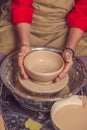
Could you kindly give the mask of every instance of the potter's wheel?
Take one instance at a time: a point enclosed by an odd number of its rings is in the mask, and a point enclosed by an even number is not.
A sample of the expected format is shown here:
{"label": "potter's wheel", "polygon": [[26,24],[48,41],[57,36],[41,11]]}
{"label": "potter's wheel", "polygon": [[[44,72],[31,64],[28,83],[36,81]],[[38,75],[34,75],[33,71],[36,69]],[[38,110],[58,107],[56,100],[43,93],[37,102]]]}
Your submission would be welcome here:
{"label": "potter's wheel", "polygon": [[[39,111],[37,110],[45,112],[49,111],[53,103],[58,100],[62,97],[64,97],[68,96],[72,94],[75,94],[80,91],[83,86],[85,85],[87,78],[87,73],[84,65],[79,59],[75,57],[74,59],[74,63],[72,68],[69,74],[69,81],[66,87],[60,91],[56,93],[51,95],[49,94],[46,95],[38,93],[40,94],[38,94],[31,92],[28,91],[21,87],[21,86],[18,81],[16,72],[18,72],[17,61],[17,55],[18,51],[16,51],[6,57],[2,63],[1,66],[0,70],[1,78],[6,87],[8,88],[16,99],[22,106],[27,108],[30,109],[37,111]],[[53,51],[58,53],[62,53],[60,52],[62,51],[54,48],[38,47],[40,48],[33,48],[32,51],[35,50],[48,50]]]}

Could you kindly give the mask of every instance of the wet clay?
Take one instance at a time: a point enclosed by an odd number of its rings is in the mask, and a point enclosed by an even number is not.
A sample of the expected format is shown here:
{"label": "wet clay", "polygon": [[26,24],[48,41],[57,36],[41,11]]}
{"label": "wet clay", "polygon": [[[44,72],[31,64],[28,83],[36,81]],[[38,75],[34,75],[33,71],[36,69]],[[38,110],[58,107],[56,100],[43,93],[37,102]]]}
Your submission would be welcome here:
{"label": "wet clay", "polygon": [[61,78],[60,82],[55,82],[51,84],[41,85],[42,84],[37,84],[30,79],[26,79],[26,80],[20,77],[22,76],[18,75],[18,79],[22,87],[25,87],[23,88],[31,92],[40,93],[50,93],[48,94],[58,92],[64,88],[65,88],[65,87],[67,84],[69,80],[69,76],[67,74],[62,80]]}
{"label": "wet clay", "polygon": [[65,106],[56,112],[54,116],[54,123],[55,121],[56,126],[62,130],[87,130],[87,107],[86,107],[79,105],[67,105],[69,106]]}

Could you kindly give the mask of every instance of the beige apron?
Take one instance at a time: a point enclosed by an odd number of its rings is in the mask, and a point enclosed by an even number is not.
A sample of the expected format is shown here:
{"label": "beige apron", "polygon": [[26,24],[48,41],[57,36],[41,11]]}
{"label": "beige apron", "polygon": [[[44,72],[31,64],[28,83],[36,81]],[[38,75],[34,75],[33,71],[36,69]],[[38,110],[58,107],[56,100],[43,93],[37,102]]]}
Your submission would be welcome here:
{"label": "beige apron", "polygon": [[6,54],[10,53],[17,48],[18,42],[18,36],[16,30],[16,29],[11,23],[11,8],[10,10],[11,1],[9,1],[5,4],[3,4],[1,8],[2,14],[0,17],[0,53],[5,53]]}
{"label": "beige apron", "polygon": [[[31,27],[31,38],[30,40],[31,46],[47,46],[59,48],[64,48],[65,46],[66,41],[68,33],[68,27],[65,20],[66,16],[70,10],[71,10],[73,6],[74,0],[48,0],[44,2],[44,0],[34,0],[33,5],[35,9],[34,11],[33,20]],[[12,26],[10,18],[10,1],[7,2],[7,3],[2,6],[2,14],[0,18],[0,52],[5,53],[9,53],[15,49],[15,45],[16,47],[18,44],[18,38],[16,30],[14,26]],[[78,55],[87,55],[87,38],[86,33],[84,37],[82,40],[81,40],[77,48],[76,53]]]}

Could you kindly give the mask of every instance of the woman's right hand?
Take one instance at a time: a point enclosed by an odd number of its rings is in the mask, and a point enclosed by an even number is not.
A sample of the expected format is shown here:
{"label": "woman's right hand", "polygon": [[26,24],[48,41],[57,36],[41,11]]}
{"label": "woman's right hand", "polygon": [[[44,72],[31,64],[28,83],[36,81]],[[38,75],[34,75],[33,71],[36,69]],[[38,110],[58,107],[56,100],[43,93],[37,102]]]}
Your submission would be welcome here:
{"label": "woman's right hand", "polygon": [[28,46],[24,45],[26,46],[21,46],[20,51],[18,54],[18,64],[20,68],[21,73],[24,79],[27,79],[28,77],[28,76],[24,68],[24,62],[23,64],[25,56],[30,53],[31,49],[30,46]]}

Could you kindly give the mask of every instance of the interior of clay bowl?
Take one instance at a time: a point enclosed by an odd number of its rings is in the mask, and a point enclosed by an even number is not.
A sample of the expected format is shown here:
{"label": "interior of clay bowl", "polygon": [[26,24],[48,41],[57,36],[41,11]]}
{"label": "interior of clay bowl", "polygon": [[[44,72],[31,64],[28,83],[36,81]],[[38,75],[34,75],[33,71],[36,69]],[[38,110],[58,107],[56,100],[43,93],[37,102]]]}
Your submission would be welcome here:
{"label": "interior of clay bowl", "polygon": [[60,129],[63,130],[87,130],[87,97],[80,96],[74,95],[76,96],[72,96],[65,99],[61,99],[61,100],[54,103],[51,109],[51,118],[53,125],[55,129],[56,130]]}
{"label": "interior of clay bowl", "polygon": [[43,82],[41,83],[53,81],[53,79],[55,79],[57,75],[61,72],[64,67],[64,63],[63,59],[59,54],[49,51],[35,51],[31,53],[25,57],[24,62],[24,66],[27,72],[32,79],[37,82]]}

